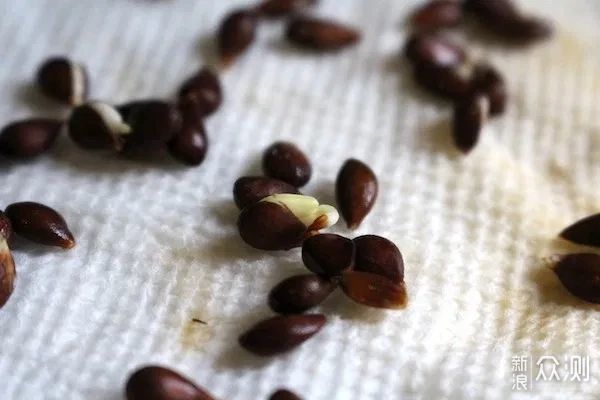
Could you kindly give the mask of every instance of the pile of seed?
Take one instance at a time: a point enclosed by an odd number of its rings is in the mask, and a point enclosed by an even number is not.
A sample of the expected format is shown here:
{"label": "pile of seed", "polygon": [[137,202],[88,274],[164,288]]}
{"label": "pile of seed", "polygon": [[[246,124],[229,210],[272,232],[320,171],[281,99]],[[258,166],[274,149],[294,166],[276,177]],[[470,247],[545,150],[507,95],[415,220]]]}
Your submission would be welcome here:
{"label": "pile of seed", "polygon": [[405,44],[404,55],[412,65],[415,82],[422,88],[431,93],[454,103],[452,134],[455,145],[463,153],[469,153],[477,143],[482,129],[489,116],[497,116],[504,113],[508,97],[505,81],[501,73],[488,63],[471,59],[463,46],[452,37],[451,29],[460,26],[469,15],[493,35],[502,40],[521,45],[528,44],[550,37],[553,31],[551,25],[545,20],[523,14],[511,0],[433,0],[416,10],[411,17],[410,23],[414,31]]}
{"label": "pile of seed", "polygon": [[8,205],[4,212],[0,211],[0,309],[4,306],[13,292],[16,275],[15,264],[11,252],[12,242],[15,235],[39,244],[69,249],[75,246],[75,240],[64,219],[58,212],[51,208],[42,204],[33,202],[19,202]]}
{"label": "pile of seed", "polygon": [[[339,215],[333,206],[319,204],[318,200],[300,193],[299,188],[308,182],[312,174],[311,164],[307,156],[296,146],[287,142],[276,142],[265,150],[262,163],[265,176],[249,176],[238,178],[233,187],[234,200],[240,209],[238,228],[241,237],[248,245],[261,250],[287,250],[297,247],[302,247],[302,261],[310,273],[292,276],[277,284],[268,295],[268,305],[278,315],[259,322],[239,337],[239,342],[242,347],[259,356],[270,356],[291,350],[319,332],[327,321],[323,314],[301,314],[322,303],[339,286],[345,295],[357,303],[377,308],[400,309],[406,307],[407,299],[402,255],[394,243],[380,236],[366,235],[352,239],[336,234],[319,232],[337,223]],[[361,161],[350,159],[344,163],[337,176],[335,189],[338,206],[349,228],[356,229],[371,210],[377,197],[378,185],[375,173]]]}

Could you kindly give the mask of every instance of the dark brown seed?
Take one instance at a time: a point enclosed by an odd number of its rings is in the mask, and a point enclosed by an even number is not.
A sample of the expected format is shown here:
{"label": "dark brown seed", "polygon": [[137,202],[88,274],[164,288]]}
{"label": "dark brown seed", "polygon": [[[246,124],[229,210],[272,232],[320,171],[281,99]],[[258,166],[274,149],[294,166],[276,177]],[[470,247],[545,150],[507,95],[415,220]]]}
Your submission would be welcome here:
{"label": "dark brown seed", "polygon": [[168,143],[168,150],[172,156],[184,164],[192,166],[200,165],[204,161],[208,146],[208,141],[203,123],[197,120],[188,121],[184,118],[183,126],[173,139]]}
{"label": "dark brown seed", "polygon": [[415,64],[414,71],[415,81],[423,88],[436,95],[452,100],[460,99],[466,96],[469,92],[471,88],[471,72],[469,66],[466,64],[460,66],[450,67],[440,67],[430,64]]}
{"label": "dark brown seed", "polygon": [[68,135],[79,147],[90,150],[113,149],[119,152],[123,147],[125,135],[130,134],[130,127],[125,123],[117,110],[111,106],[107,104],[99,102],[91,102],[75,108],[68,120]]}
{"label": "dark brown seed", "polygon": [[387,239],[376,235],[366,235],[355,238],[353,241],[356,247],[355,270],[365,272],[372,273],[386,277],[394,283],[399,284],[404,281],[404,264],[402,256],[399,250],[395,244]]}
{"label": "dark brown seed", "polygon": [[211,70],[207,68],[203,68],[183,83],[179,91],[180,100],[191,96],[194,99],[192,103],[194,105],[195,111],[200,117],[205,117],[213,113],[218,109],[222,102],[222,88],[218,76]]}
{"label": "dark brown seed", "polygon": [[589,216],[578,221],[563,230],[560,234],[561,237],[569,241],[580,244],[590,246],[600,247],[600,213]]}
{"label": "dark brown seed", "polygon": [[175,105],[159,100],[143,100],[129,103],[120,107],[119,110],[124,117],[126,124],[130,126],[131,131],[126,137],[126,150],[132,150],[153,151],[163,149],[172,138],[181,130],[182,124],[182,115]]}
{"label": "dark brown seed", "polygon": [[459,1],[451,0],[434,0],[427,3],[423,6],[417,9],[413,14],[411,20],[412,24],[418,29],[423,30],[434,30],[458,25],[462,20],[462,10]]}
{"label": "dark brown seed", "polygon": [[269,397],[269,400],[301,400],[303,399],[294,393],[286,389],[280,389],[275,392]]}
{"label": "dark brown seed", "polygon": [[257,6],[257,11],[260,16],[268,18],[276,18],[291,15],[303,9],[317,4],[317,0],[265,0]]}
{"label": "dark brown seed", "polygon": [[454,142],[458,149],[464,153],[468,153],[474,148],[477,143],[484,124],[488,116],[489,106],[489,102],[486,96],[477,93],[455,103],[454,112],[452,133]]}
{"label": "dark brown seed", "polygon": [[256,14],[251,10],[236,10],[226,16],[221,25],[218,32],[218,45],[221,62],[226,66],[230,64],[244,52],[251,44],[255,38],[257,22]]}
{"label": "dark brown seed", "polygon": [[9,243],[13,232],[12,227],[10,220],[6,215],[4,212],[0,211],[0,240],[5,239]]}
{"label": "dark brown seed", "polygon": [[45,61],[37,72],[37,82],[43,93],[52,98],[71,105],[78,105],[86,100],[88,92],[88,79],[86,70],[82,65],[74,63],[66,58],[60,57],[56,57]]}
{"label": "dark brown seed", "polygon": [[37,156],[48,150],[55,142],[60,132],[62,125],[62,121],[53,119],[39,118],[32,118],[11,123],[0,131],[0,154],[13,158],[29,158]]}
{"label": "dark brown seed", "polygon": [[353,271],[347,271],[342,276],[341,284],[344,292],[351,299],[360,304],[378,308],[395,309],[405,308],[407,303],[407,295],[404,283],[397,284],[386,278],[380,275],[365,272]]}
{"label": "dark brown seed", "polygon": [[484,64],[474,66],[471,84],[472,90],[486,95],[489,101],[490,115],[497,115],[502,114],[505,110],[508,96],[506,86],[503,77],[496,69],[489,65]]}
{"label": "dark brown seed", "polygon": [[463,3],[463,7],[465,11],[473,13],[484,22],[494,25],[499,25],[507,21],[516,19],[520,17],[520,13],[512,0],[465,0]]}
{"label": "dark brown seed", "polygon": [[242,239],[249,245],[258,249],[267,250],[287,250],[291,248],[299,246],[307,232],[307,227],[290,211],[286,208],[278,204],[270,202],[258,202],[243,209],[240,214],[237,223],[239,232]]}
{"label": "dark brown seed", "polygon": [[309,180],[312,174],[312,170],[310,162],[306,156],[298,147],[291,143],[287,142],[276,142],[265,150],[262,162],[264,172],[267,176],[284,181],[296,187],[304,186]]}
{"label": "dark brown seed", "polygon": [[367,165],[360,161],[355,159],[349,159],[343,165],[337,177],[336,184],[336,197],[340,212],[346,222],[349,229],[356,229],[371,210],[377,197],[378,191],[378,184],[377,179],[374,173]]}
{"label": "dark brown seed", "polygon": [[580,253],[578,254],[570,254],[563,256],[555,265],[553,269],[556,274],[562,283],[569,292],[579,298],[592,303],[600,303],[600,255],[589,253]]}
{"label": "dark brown seed", "polygon": [[75,246],[75,240],[66,223],[61,215],[53,209],[40,203],[30,202],[20,202],[9,205],[5,211],[6,216],[10,219],[13,230],[16,234],[34,242],[46,245],[62,247],[62,248],[69,249]]}
{"label": "dark brown seed", "polygon": [[516,40],[525,44],[549,38],[553,35],[554,30],[552,25],[549,21],[536,17],[524,16],[506,24],[504,28],[498,32],[510,39]]}
{"label": "dark brown seed", "polygon": [[14,282],[16,278],[16,272],[13,258],[7,243],[7,240],[2,237],[0,240],[0,309],[6,304],[14,289]]}
{"label": "dark brown seed", "polygon": [[299,16],[292,19],[288,24],[286,32],[286,37],[292,42],[305,48],[322,51],[329,50],[336,50],[355,45],[360,39],[360,35],[359,31],[352,27],[332,20],[319,19],[305,16]]}
{"label": "dark brown seed", "polygon": [[275,194],[285,193],[300,194],[297,188],[287,183],[277,179],[259,176],[250,176],[248,177],[240,177],[234,184],[233,193],[235,202],[239,209],[242,209],[261,200],[266,197]]}
{"label": "dark brown seed", "polygon": [[127,400],[213,400],[213,397],[203,389],[199,387],[187,378],[172,370],[164,367],[156,366],[148,366],[135,371],[129,378],[126,385],[126,394]]}
{"label": "dark brown seed", "polygon": [[404,51],[405,56],[414,64],[418,64],[437,67],[455,67],[463,64],[467,58],[466,52],[462,46],[446,36],[439,34],[416,34],[409,38],[405,46]]}
{"label": "dark brown seed", "polygon": [[353,241],[347,238],[336,234],[326,233],[313,236],[305,240],[302,245],[302,259],[305,266],[311,271],[317,274],[327,277],[336,277],[341,275],[341,273],[349,269],[354,265],[355,255],[355,246]]}
{"label": "dark brown seed", "polygon": [[313,274],[308,274],[304,275],[299,275],[288,278],[276,285],[271,291],[269,295],[269,305],[272,310],[278,313],[285,314],[301,313],[320,304],[335,289],[336,285],[328,280]]}
{"label": "dark brown seed", "polygon": [[300,345],[314,335],[322,328],[326,321],[326,316],[319,314],[303,314],[297,315],[277,316],[261,321],[239,337],[239,344],[247,350],[259,356],[270,356],[289,351]]}

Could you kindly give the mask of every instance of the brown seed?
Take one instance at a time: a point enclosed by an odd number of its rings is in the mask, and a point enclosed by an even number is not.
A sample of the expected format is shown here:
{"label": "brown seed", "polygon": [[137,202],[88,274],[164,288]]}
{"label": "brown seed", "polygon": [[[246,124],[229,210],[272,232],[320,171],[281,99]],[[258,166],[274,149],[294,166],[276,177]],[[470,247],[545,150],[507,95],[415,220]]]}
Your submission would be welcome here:
{"label": "brown seed", "polygon": [[401,309],[406,307],[407,301],[407,295],[404,283],[397,284],[386,278],[381,275],[357,271],[347,271],[342,276],[341,285],[344,292],[351,299],[360,304],[378,308],[395,309]]}
{"label": "brown seed", "polygon": [[259,176],[240,177],[234,184],[233,193],[235,202],[239,209],[242,209],[261,200],[266,197],[274,194],[287,193],[300,194],[297,188],[287,183],[277,179]]}
{"label": "brown seed", "polygon": [[6,215],[4,212],[0,211],[0,240],[5,239],[9,243],[13,232],[12,227],[10,220]]}
{"label": "brown seed", "polygon": [[286,389],[280,389],[276,391],[269,397],[269,400],[301,400],[303,399],[294,393]]}
{"label": "brown seed", "polygon": [[354,28],[336,21],[303,16],[297,16],[288,23],[286,34],[287,39],[296,44],[308,49],[324,51],[327,50],[336,50],[348,47],[356,44],[360,39],[360,33]]}
{"label": "brown seed", "polygon": [[184,117],[182,128],[168,144],[169,153],[175,158],[184,164],[192,166],[200,165],[205,158],[208,146],[208,141],[205,130],[204,125],[201,121],[194,119],[190,120]]}
{"label": "brown seed", "polygon": [[136,371],[130,376],[126,384],[126,394],[127,400],[213,400],[213,397],[204,390],[187,378],[172,370],[161,366],[147,366]]}
{"label": "brown seed", "polygon": [[240,235],[247,244],[258,249],[267,250],[287,250],[291,248],[299,246],[307,232],[307,227],[288,209],[280,205],[269,202],[258,202],[243,209],[240,214],[237,223]]}
{"label": "brown seed", "polygon": [[317,0],[265,0],[257,6],[257,11],[260,16],[268,18],[276,18],[291,15],[303,9],[317,4]]}
{"label": "brown seed", "polygon": [[288,314],[301,313],[309,309],[318,305],[325,300],[330,293],[336,288],[335,284],[326,279],[313,274],[299,275],[293,276],[282,281],[273,288],[269,295],[269,306],[275,312],[283,314]]}
{"label": "brown seed", "polygon": [[57,57],[49,59],[43,63],[37,73],[37,82],[43,93],[50,97],[70,105],[78,105],[85,101],[87,97],[89,89],[87,73],[83,65],[78,64],[62,57]]}
{"label": "brown seed", "polygon": [[413,63],[427,66],[442,67],[454,67],[463,64],[467,58],[467,54],[463,47],[447,36],[440,34],[421,33],[411,36],[408,40],[405,46],[404,51],[405,56]]}
{"label": "brown seed", "polygon": [[548,21],[541,18],[528,16],[524,16],[506,24],[504,29],[498,32],[510,39],[518,41],[525,44],[549,38],[553,35],[554,30],[552,24]]}
{"label": "brown seed", "polygon": [[14,282],[16,278],[16,272],[13,258],[7,243],[7,241],[4,237],[0,237],[0,309],[6,304],[14,289]]}
{"label": "brown seed", "polygon": [[119,152],[123,147],[125,136],[130,133],[130,129],[129,125],[125,124],[121,116],[117,110],[108,104],[99,102],[91,102],[79,106],[74,109],[68,121],[68,135],[79,147],[90,150],[113,149]]}
{"label": "brown seed", "polygon": [[395,244],[389,240],[380,236],[372,235],[366,235],[355,238],[353,241],[356,247],[355,270],[365,272],[372,273],[386,277],[394,283],[399,284],[404,281],[404,263],[401,253]]}
{"label": "brown seed", "polygon": [[464,153],[468,153],[474,148],[478,141],[481,130],[488,116],[489,104],[488,98],[481,94],[475,94],[455,103],[454,111],[452,135],[457,148]]}
{"label": "brown seed", "polygon": [[125,146],[126,150],[154,151],[163,149],[172,138],[181,130],[182,124],[182,115],[175,105],[159,100],[142,100],[132,102],[119,107],[119,111],[124,117],[126,124],[130,126],[131,131],[126,137],[126,142]]}
{"label": "brown seed", "polygon": [[256,14],[251,10],[236,10],[226,16],[221,25],[218,32],[218,45],[221,62],[226,66],[230,64],[244,52],[251,45],[255,38],[257,22]]}
{"label": "brown seed", "polygon": [[353,241],[340,235],[334,234],[326,233],[313,236],[305,240],[302,245],[302,259],[305,266],[311,271],[317,274],[327,277],[336,277],[341,275],[341,273],[349,269],[354,265],[355,255],[355,246]]}
{"label": "brown seed", "polygon": [[0,133],[0,154],[13,158],[29,158],[37,156],[48,150],[55,142],[60,132],[62,125],[62,121],[44,118],[32,118],[14,122],[6,126]]}
{"label": "brown seed", "polygon": [[262,321],[255,325],[239,337],[239,344],[247,350],[259,356],[271,356],[292,350],[316,334],[322,328],[326,321],[326,316],[319,314],[302,314],[298,315],[276,316]]}
{"label": "brown seed", "polygon": [[466,96],[469,92],[471,88],[471,70],[467,64],[453,67],[440,67],[429,64],[415,64],[414,71],[415,81],[423,88],[436,95],[452,100],[460,99]]}
{"label": "brown seed", "polygon": [[562,283],[569,292],[579,298],[592,303],[600,303],[600,255],[589,253],[581,253],[577,254],[570,254],[562,256],[560,260],[555,265],[553,269],[556,274]]}
{"label": "brown seed", "polygon": [[374,173],[367,165],[360,161],[355,159],[350,159],[345,162],[337,176],[336,185],[336,197],[340,212],[345,220],[349,229],[356,229],[371,210],[377,197],[378,191],[378,184],[377,179]]}
{"label": "brown seed", "polygon": [[560,234],[561,237],[569,241],[580,244],[590,246],[600,247],[600,213],[589,216],[578,221],[563,230]]}
{"label": "brown seed", "polygon": [[512,0],[465,0],[463,3],[463,7],[465,11],[473,13],[484,22],[494,25],[499,25],[507,21],[516,19],[520,17],[520,13]]}
{"label": "brown seed", "polygon": [[61,215],[53,209],[40,203],[30,202],[20,202],[9,205],[5,211],[6,216],[10,219],[13,230],[16,234],[34,242],[46,245],[62,247],[62,248],[69,249],[75,246],[75,241],[65,221]]}
{"label": "brown seed", "polygon": [[262,161],[264,173],[268,176],[288,183],[296,187],[304,186],[310,179],[312,172],[311,164],[306,155],[296,146],[292,143],[286,142],[276,142],[265,150]]}
{"label": "brown seed", "polygon": [[207,68],[203,68],[183,83],[179,91],[180,100],[190,96],[194,99],[192,103],[197,114],[203,118],[213,113],[218,109],[222,102],[222,88],[218,76],[211,70]]}
{"label": "brown seed", "polygon": [[458,25],[462,20],[462,11],[460,3],[454,0],[433,0],[418,8],[413,14],[411,18],[411,22],[417,29],[424,30],[434,30]]}
{"label": "brown seed", "polygon": [[487,64],[479,64],[474,67],[471,83],[472,90],[486,95],[489,101],[489,111],[490,115],[497,115],[502,114],[505,110],[508,96],[506,86],[503,78],[499,71]]}

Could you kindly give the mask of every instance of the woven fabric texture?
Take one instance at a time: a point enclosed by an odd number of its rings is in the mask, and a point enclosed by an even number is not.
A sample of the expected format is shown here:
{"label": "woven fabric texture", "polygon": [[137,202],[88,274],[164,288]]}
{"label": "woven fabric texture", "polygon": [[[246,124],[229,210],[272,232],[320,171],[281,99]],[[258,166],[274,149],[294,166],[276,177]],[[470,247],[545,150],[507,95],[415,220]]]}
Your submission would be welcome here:
{"label": "woven fabric texture", "polygon": [[[211,146],[205,163],[197,168],[180,167],[174,162],[138,162],[80,150],[64,136],[50,153],[32,162],[1,162],[0,208],[14,201],[37,200],[60,210],[79,242],[73,250],[61,251],[20,242],[14,252],[18,275],[14,294],[0,313],[0,400],[50,399],[121,400],[127,374],[143,364],[162,363],[183,372],[224,400],[263,400],[278,387],[288,387],[309,400],[352,399],[529,399],[598,398],[600,394],[600,320],[597,307],[584,304],[567,293],[545,264],[547,256],[581,249],[556,241],[557,232],[572,222],[600,210],[600,57],[598,53],[600,8],[596,1],[525,1],[522,6],[554,19],[558,27],[554,39],[538,46],[517,48],[470,37],[469,46],[473,56],[492,61],[507,77],[511,98],[506,114],[488,124],[475,151],[464,158],[453,149],[449,135],[450,106],[418,90],[399,54],[407,33],[404,18],[418,2],[391,0],[323,0],[315,12],[359,26],[364,36],[359,46],[327,56],[295,50],[283,40],[283,24],[265,23],[253,48],[222,76],[226,103],[207,123]],[[333,231],[351,236],[372,233],[391,238],[403,252],[410,300],[407,310],[384,312],[355,305],[338,293],[317,309],[330,317],[323,331],[291,354],[259,360],[237,347],[237,336],[260,318],[270,315],[265,298],[271,287],[283,278],[304,271],[298,250],[270,254],[249,248],[238,238],[231,186],[238,176],[258,173],[261,150],[280,139],[291,140],[310,155],[315,175],[304,191],[332,205],[334,177],[346,158],[365,160],[380,178],[380,197],[359,231],[349,233],[340,222]],[[0,5],[0,94],[0,122],[36,115],[65,116],[68,111],[41,96],[31,83],[36,69],[47,56],[65,54],[88,65],[94,98],[116,103],[138,98],[172,96],[181,81],[214,56],[213,34],[223,14],[245,2],[197,0],[1,0]],[[529,392],[512,391],[511,357],[590,355],[590,382],[535,383]],[[191,318],[202,318],[208,325],[191,323]]]}

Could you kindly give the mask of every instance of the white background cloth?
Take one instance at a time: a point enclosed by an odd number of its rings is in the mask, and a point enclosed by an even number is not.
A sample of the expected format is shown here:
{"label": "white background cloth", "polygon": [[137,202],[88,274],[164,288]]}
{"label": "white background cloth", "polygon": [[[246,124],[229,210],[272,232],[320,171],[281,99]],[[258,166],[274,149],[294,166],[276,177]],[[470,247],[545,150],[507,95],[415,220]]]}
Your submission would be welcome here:
{"label": "white background cloth", "polygon": [[[0,399],[122,399],[124,383],[131,370],[148,363],[163,363],[186,374],[224,400],[265,399],[276,387],[290,387],[309,400],[348,399],[558,399],[577,391],[571,398],[590,399],[600,397],[600,321],[597,306],[584,304],[568,294],[545,265],[544,257],[578,248],[554,240],[558,231],[572,222],[600,210],[600,100],[599,9],[596,1],[526,1],[524,7],[555,19],[559,29],[553,41],[523,49],[470,39],[471,54],[492,61],[506,76],[512,97],[506,115],[489,123],[475,152],[464,158],[453,149],[448,132],[449,105],[418,90],[399,55],[407,30],[402,21],[416,1],[323,0],[316,13],[353,23],[364,32],[359,46],[330,56],[300,52],[284,43],[281,23],[265,23],[253,48],[223,76],[226,103],[207,124],[212,147],[200,168],[186,168],[170,162],[142,163],[80,150],[64,137],[50,153],[32,162],[2,162],[0,193],[2,207],[14,201],[35,200],[52,206],[64,215],[79,243],[72,251],[62,251],[20,242],[14,252],[18,273],[14,294],[0,313]],[[341,223],[333,230],[351,236],[373,232],[395,241],[404,254],[410,301],[407,310],[386,312],[359,307],[337,293],[319,309],[330,317],[323,331],[290,354],[263,360],[253,357],[237,347],[237,335],[268,314],[266,294],[282,278],[305,271],[297,251],[270,254],[249,248],[237,236],[231,190],[236,177],[258,172],[261,150],[278,139],[291,139],[311,156],[315,173],[305,192],[332,203],[333,181],[343,161],[352,156],[366,161],[380,177],[380,196],[373,211],[357,232],[348,232]],[[212,57],[213,33],[222,16],[240,2],[199,0],[1,0],[0,5],[0,122],[30,116],[66,114],[30,86],[36,69],[45,57],[62,53],[87,64],[91,76],[92,97],[117,103],[136,98],[172,96],[180,82]],[[590,383],[536,383],[529,394],[512,392],[511,358],[520,357],[590,355]],[[189,322],[193,317],[208,321],[206,326]]]}

